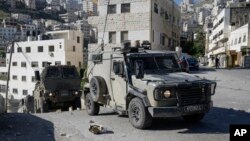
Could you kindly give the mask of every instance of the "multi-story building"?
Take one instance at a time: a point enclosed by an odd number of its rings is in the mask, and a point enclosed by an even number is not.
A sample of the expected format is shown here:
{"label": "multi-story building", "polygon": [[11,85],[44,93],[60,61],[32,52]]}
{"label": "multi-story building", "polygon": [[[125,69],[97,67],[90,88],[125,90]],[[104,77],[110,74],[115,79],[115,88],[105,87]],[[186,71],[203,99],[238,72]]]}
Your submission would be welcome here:
{"label": "multi-story building", "polygon": [[26,14],[16,13],[11,13],[11,16],[14,20],[15,18],[18,22],[27,23],[31,23],[32,19],[31,21],[31,16]]}
{"label": "multi-story building", "polygon": [[26,0],[24,1],[26,6],[26,7],[32,9],[36,9],[36,0]]}
{"label": "multi-story building", "polygon": [[250,56],[250,26],[249,24],[245,24],[247,25],[242,26],[231,32],[229,40],[229,47],[228,49],[230,53],[228,63],[228,65],[233,67],[236,66],[240,66],[244,67],[244,60],[245,56]]}
{"label": "multi-story building", "polygon": [[145,0],[138,0],[128,1],[124,2],[119,0],[111,0],[109,5],[106,0],[98,0],[98,10],[99,16],[88,17],[89,22],[93,27],[97,27],[98,33],[98,44],[104,43],[105,44],[109,43],[112,44],[119,44],[126,40],[131,40],[132,43],[137,42],[148,41],[152,44],[152,49],[174,50],[174,47],[178,46],[180,42],[180,29],[179,25],[180,21],[180,10],[178,5],[172,0],[165,1]]}
{"label": "multi-story building", "polygon": [[68,23],[75,22],[77,20],[77,16],[73,13],[68,12],[68,13],[63,14],[59,14],[60,18],[64,20],[64,22]]}
{"label": "multi-story building", "polygon": [[208,55],[210,59],[209,60],[209,65],[214,65],[215,58],[219,58],[221,67],[227,67],[227,60],[226,55],[228,47],[228,41],[230,33],[229,24],[230,26],[230,10],[229,8],[225,8],[214,18],[213,23],[213,29],[209,39],[210,39],[209,46],[209,51]]}
{"label": "multi-story building", "polygon": [[82,1],[83,11],[86,11],[84,12],[88,13],[89,16],[96,16],[97,14],[97,4],[92,1],[94,0],[84,0]]}
{"label": "multi-story building", "polygon": [[1,27],[0,25],[0,48],[5,48],[6,46],[7,45],[11,43],[15,37],[17,32],[17,28],[15,27]]}
{"label": "multi-story building", "polygon": [[[83,61],[83,51],[82,44],[83,46],[82,37],[82,33],[78,31],[66,30],[64,31],[56,31],[44,33],[48,36],[39,36],[37,39],[39,40],[31,40],[31,38],[24,42],[19,42],[15,43],[12,55],[12,60],[13,61],[9,62],[10,53],[7,53],[7,66],[11,65],[10,73],[9,90],[9,94],[13,96],[16,99],[20,99],[28,95],[32,95],[32,91],[34,90],[35,86],[34,71],[39,69],[40,73],[48,62],[51,62],[51,65],[74,65],[77,67],[82,67]],[[6,85],[6,81],[0,80],[0,85],[2,86]],[[6,69],[0,69],[3,70],[8,70]],[[1,92],[0,92],[2,94],[6,94]]]}

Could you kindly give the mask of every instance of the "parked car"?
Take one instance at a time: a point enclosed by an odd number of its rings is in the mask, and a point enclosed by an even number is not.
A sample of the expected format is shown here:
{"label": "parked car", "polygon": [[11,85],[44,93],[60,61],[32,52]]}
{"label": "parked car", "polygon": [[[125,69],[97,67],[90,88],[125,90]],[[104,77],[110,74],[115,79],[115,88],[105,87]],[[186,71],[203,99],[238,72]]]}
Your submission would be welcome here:
{"label": "parked car", "polygon": [[189,70],[199,70],[199,63],[196,58],[188,58],[187,61],[189,65]]}

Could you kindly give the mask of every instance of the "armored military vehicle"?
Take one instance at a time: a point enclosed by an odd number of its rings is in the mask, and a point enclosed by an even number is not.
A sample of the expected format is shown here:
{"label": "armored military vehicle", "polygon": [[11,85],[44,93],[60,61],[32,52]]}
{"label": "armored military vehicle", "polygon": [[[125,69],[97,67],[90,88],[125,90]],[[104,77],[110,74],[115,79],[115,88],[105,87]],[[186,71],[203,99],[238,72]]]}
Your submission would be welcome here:
{"label": "armored military vehicle", "polygon": [[131,43],[127,42],[121,47],[116,47],[106,46],[103,51],[97,48],[91,47],[89,51],[89,57],[87,73],[87,77],[89,81],[84,87],[84,94],[86,109],[89,115],[98,115],[101,106],[110,106],[118,113],[122,115],[128,115],[131,124],[136,128],[143,129],[151,126],[152,122],[152,118],[169,117],[176,117],[180,116],[190,122],[195,122],[200,121],[213,105],[211,96],[215,94],[216,82],[211,81],[199,78],[199,77],[181,71],[181,67],[178,63],[178,59],[176,52],[147,50],[138,48],[130,47]]}
{"label": "armored military vehicle", "polygon": [[60,107],[61,108],[65,109],[71,106],[75,109],[78,107],[81,108],[81,105],[80,98],[82,94],[81,87],[80,88],[81,82],[81,78],[79,75],[75,66],[47,66],[42,72],[40,78],[40,74],[38,70],[35,73],[35,78],[37,82],[35,86],[35,90],[33,91],[34,101],[34,111],[37,112],[47,112],[52,108]]}

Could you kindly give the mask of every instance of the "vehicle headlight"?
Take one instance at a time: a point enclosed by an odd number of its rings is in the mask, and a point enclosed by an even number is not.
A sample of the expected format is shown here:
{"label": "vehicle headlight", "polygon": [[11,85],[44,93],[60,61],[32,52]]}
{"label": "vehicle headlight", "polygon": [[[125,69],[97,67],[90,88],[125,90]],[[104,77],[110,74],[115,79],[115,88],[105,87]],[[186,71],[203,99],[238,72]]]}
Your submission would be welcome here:
{"label": "vehicle headlight", "polygon": [[162,94],[166,97],[164,98],[169,98],[171,95],[171,91],[167,90]]}
{"label": "vehicle headlight", "polygon": [[154,92],[154,99],[157,100],[165,100],[169,98],[173,97],[173,92],[171,90],[167,89],[167,90],[163,88],[156,88]]}
{"label": "vehicle headlight", "polygon": [[78,95],[78,91],[75,91],[75,95]]}
{"label": "vehicle headlight", "polygon": [[216,84],[217,83],[212,83],[210,86],[210,91],[213,96],[215,94]]}

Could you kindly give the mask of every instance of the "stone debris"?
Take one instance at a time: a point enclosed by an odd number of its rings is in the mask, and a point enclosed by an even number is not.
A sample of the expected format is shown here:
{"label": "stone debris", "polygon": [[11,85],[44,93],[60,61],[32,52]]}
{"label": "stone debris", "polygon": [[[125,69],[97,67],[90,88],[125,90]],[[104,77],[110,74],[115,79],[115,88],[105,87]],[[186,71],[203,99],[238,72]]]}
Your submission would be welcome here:
{"label": "stone debris", "polygon": [[13,125],[8,125],[8,128],[11,129],[13,128]]}
{"label": "stone debris", "polygon": [[106,128],[105,129],[102,125],[92,124],[94,125],[90,125],[89,130],[91,132],[95,134],[99,134],[104,133],[107,131]]}
{"label": "stone debris", "polygon": [[89,123],[96,123],[92,120],[90,120]]}
{"label": "stone debris", "polygon": [[66,133],[60,133],[60,136],[66,136]]}

